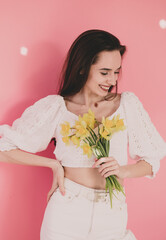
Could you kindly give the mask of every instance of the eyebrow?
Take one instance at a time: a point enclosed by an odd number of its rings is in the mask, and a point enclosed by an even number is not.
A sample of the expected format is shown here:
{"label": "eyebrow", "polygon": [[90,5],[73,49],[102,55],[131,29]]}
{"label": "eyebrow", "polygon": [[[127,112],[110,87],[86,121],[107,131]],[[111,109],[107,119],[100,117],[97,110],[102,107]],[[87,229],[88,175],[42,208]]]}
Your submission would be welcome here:
{"label": "eyebrow", "polygon": [[[109,71],[113,69],[106,68],[102,68],[98,70],[105,70]],[[118,71],[121,67],[121,66],[117,69]]]}

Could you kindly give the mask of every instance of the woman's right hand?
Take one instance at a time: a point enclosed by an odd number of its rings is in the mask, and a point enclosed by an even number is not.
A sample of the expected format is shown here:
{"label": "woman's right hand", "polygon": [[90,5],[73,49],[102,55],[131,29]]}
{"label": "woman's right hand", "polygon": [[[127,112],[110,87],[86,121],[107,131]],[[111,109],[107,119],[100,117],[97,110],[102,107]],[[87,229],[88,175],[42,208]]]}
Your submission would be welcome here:
{"label": "woman's right hand", "polygon": [[48,191],[47,199],[47,203],[50,199],[50,198],[55,191],[58,187],[59,186],[60,191],[63,196],[63,191],[65,195],[64,180],[64,170],[61,164],[57,161],[56,160],[56,164],[52,167],[53,175],[53,179],[52,186],[49,192]]}

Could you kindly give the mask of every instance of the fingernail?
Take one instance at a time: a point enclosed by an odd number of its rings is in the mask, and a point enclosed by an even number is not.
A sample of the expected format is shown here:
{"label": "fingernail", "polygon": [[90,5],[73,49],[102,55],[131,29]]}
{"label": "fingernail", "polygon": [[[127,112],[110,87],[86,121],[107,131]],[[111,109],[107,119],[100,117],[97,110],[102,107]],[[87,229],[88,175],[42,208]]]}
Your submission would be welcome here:
{"label": "fingernail", "polygon": [[92,169],[93,168],[96,166],[92,165]]}
{"label": "fingernail", "polygon": [[63,191],[62,193],[63,197],[65,195],[65,191]]}

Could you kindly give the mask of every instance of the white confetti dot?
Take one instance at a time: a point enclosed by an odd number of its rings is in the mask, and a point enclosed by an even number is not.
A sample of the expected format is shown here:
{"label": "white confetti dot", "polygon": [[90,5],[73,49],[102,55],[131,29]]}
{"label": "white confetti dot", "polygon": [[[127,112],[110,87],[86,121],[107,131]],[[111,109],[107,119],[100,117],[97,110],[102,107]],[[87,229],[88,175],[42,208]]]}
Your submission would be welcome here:
{"label": "white confetti dot", "polygon": [[161,19],[159,22],[160,28],[165,29],[166,29],[166,20],[165,19]]}
{"label": "white confetti dot", "polygon": [[20,50],[20,54],[24,56],[27,56],[28,52],[28,48],[24,47],[21,47]]}

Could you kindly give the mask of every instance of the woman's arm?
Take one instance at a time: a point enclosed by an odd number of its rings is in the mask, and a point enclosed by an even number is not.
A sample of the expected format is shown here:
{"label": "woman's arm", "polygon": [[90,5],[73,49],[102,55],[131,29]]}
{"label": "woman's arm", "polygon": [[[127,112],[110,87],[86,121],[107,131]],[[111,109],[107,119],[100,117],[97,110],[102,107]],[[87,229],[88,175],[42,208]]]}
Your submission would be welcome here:
{"label": "woman's arm", "polygon": [[63,196],[65,192],[64,183],[64,172],[63,168],[59,162],[54,159],[44,157],[29,153],[23,151],[18,149],[13,149],[15,150],[5,151],[0,151],[0,162],[4,162],[11,163],[26,165],[38,166],[47,167],[51,168],[53,172],[53,181],[52,186],[47,196],[47,201],[48,201],[55,190],[58,186]]}
{"label": "woman's arm", "polygon": [[119,171],[119,176],[120,174],[122,178],[132,178],[141,177],[149,175],[153,176],[152,167],[150,164],[143,160],[140,160],[134,164],[130,164],[122,166],[120,166]]}
{"label": "woman's arm", "polygon": [[[125,112],[128,137],[129,151],[130,157],[136,161],[140,161],[138,165],[128,166],[127,169],[129,170],[127,175],[132,176],[132,173],[137,176],[141,176],[145,173],[150,173],[150,174],[144,175],[152,180],[156,175],[159,170],[160,166],[160,160],[166,157],[166,143],[156,128],[151,119],[150,116],[139,99],[134,93],[130,92],[126,92],[125,97],[124,106]],[[145,164],[145,161],[151,165],[152,169],[153,175],[151,175],[150,171],[150,166]],[[135,171],[135,167],[137,168]],[[137,171],[138,168],[138,173]]]}
{"label": "woman's arm", "polygon": [[19,164],[26,165],[39,166],[48,167],[52,169],[56,169],[55,168],[59,163],[54,159],[44,157],[33,154],[26,152],[23,151],[18,149],[12,149],[14,150],[6,151],[0,151],[0,162],[5,162]]}
{"label": "woman's arm", "polygon": [[[119,165],[117,161],[112,157],[103,157],[96,161],[93,167],[95,167],[99,166],[98,169],[98,170],[102,176],[106,178],[107,177],[111,175],[115,175],[119,178],[123,179],[125,178],[129,178],[142,177],[148,175],[153,175],[152,168],[152,167],[150,164],[143,160],[140,160],[134,164],[130,164],[122,166]],[[99,164],[104,163],[101,165]]]}

